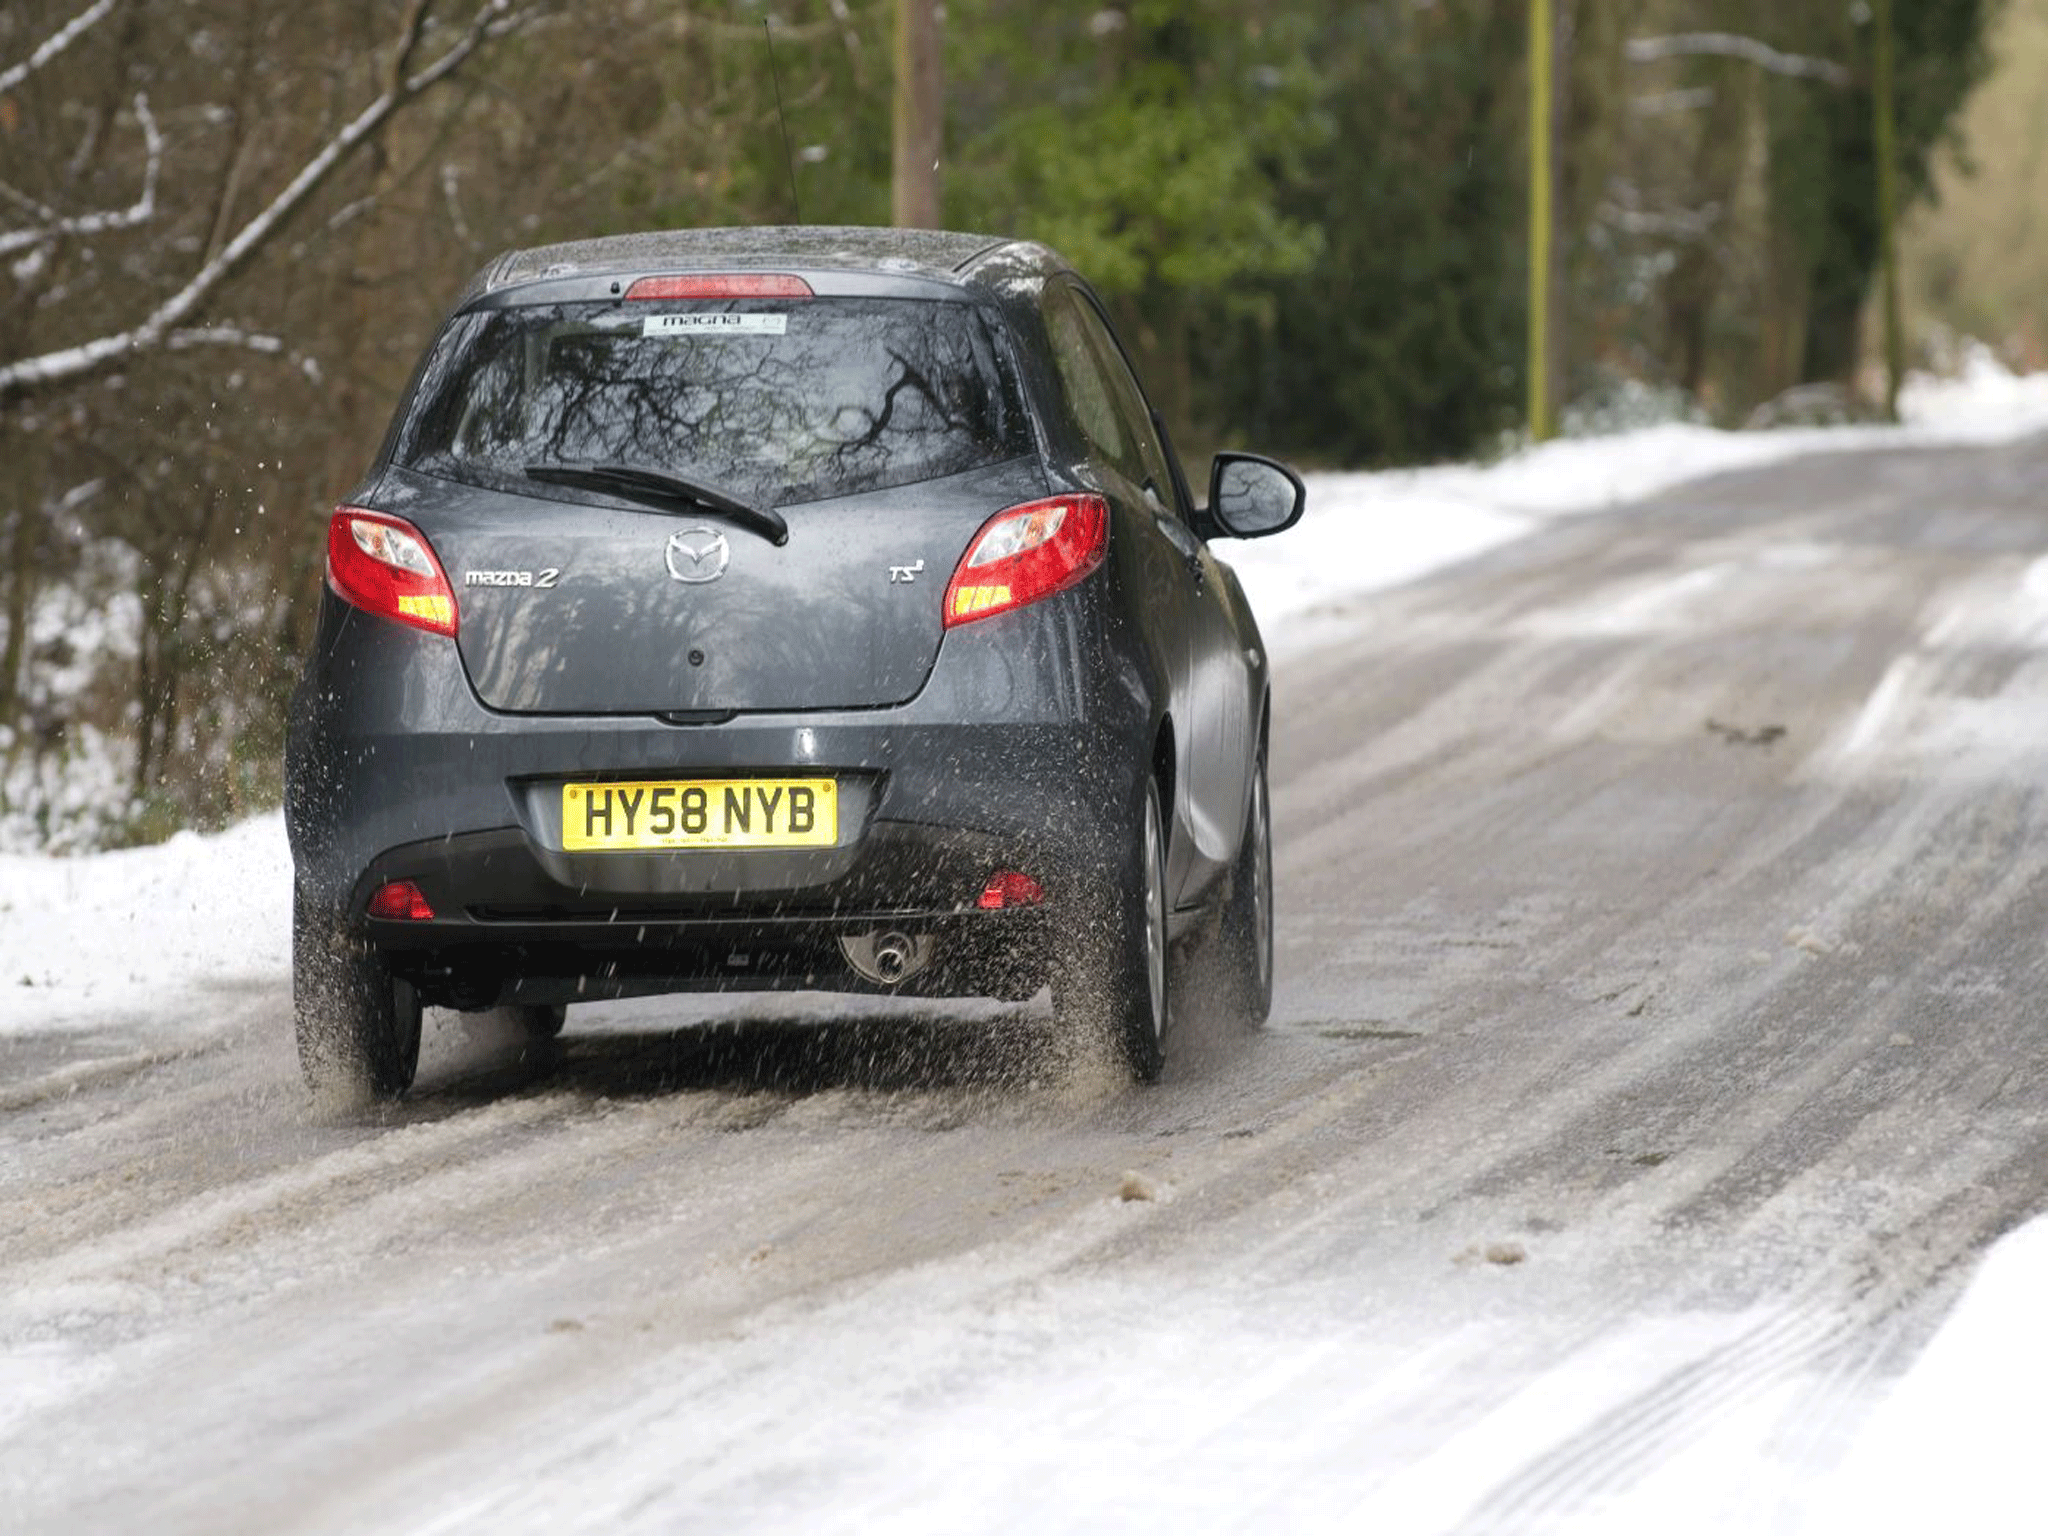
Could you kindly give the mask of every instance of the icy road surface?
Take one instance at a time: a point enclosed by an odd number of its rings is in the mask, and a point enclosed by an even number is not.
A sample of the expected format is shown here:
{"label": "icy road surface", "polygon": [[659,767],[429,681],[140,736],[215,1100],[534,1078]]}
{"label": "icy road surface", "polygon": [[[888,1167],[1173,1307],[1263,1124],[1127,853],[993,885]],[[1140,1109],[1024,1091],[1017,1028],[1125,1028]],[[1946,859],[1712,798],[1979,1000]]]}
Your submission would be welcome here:
{"label": "icy road surface", "polygon": [[[1774,1531],[1886,1528],[1885,1480],[1936,1488],[1943,1468],[1854,1453],[1991,1241],[2042,1210],[2048,1190],[2048,966],[2048,439],[2014,445],[1808,457],[1551,525],[1424,583],[1344,602],[1282,670],[1274,758],[1282,953],[1276,1019],[1261,1035],[1190,1009],[1163,1086],[1140,1092],[1061,1050],[1041,1006],[950,1011],[812,1001],[658,1002],[577,1009],[558,1057],[534,1057],[435,1014],[414,1096],[365,1124],[318,1121],[299,1088],[277,981],[218,987],[195,1016],[108,1015],[0,1037],[0,1528],[50,1532],[959,1530]],[[2032,1530],[2039,1508],[1988,1503],[1970,1528]]]}

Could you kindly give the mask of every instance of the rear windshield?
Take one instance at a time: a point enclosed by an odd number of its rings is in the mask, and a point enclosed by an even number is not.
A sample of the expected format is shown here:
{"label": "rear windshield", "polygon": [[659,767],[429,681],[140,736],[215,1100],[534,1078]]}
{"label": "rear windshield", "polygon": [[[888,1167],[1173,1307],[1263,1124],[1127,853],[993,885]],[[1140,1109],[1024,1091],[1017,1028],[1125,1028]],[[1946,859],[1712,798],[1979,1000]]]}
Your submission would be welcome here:
{"label": "rear windshield", "polygon": [[534,490],[524,471],[536,464],[627,464],[710,482],[754,503],[789,504],[871,491],[971,470],[1027,454],[1032,443],[1008,360],[982,311],[965,302],[837,297],[713,302],[594,302],[491,310],[460,317],[443,333],[422,374],[397,450],[397,462],[423,472],[503,489]]}

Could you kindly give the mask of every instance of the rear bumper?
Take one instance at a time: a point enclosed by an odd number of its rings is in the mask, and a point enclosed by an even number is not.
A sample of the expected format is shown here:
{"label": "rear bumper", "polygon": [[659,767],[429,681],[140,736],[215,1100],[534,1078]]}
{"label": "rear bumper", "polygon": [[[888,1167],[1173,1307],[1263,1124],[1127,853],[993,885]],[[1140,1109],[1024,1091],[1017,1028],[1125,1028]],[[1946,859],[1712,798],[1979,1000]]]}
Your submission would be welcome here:
{"label": "rear bumper", "polygon": [[[735,717],[722,723],[677,725],[646,717],[507,716],[485,708],[472,691],[453,642],[364,615],[328,597],[315,654],[296,696],[287,751],[287,823],[300,890],[310,904],[360,929],[440,1000],[489,1002],[487,979],[519,978],[518,996],[553,995],[756,985],[858,986],[840,954],[838,936],[890,926],[944,937],[938,961],[900,990],[1013,995],[1024,984],[1008,957],[1038,950],[1045,923],[1112,878],[1150,746],[1155,690],[1143,664],[1109,648],[1094,598],[1082,590],[951,633],[922,692],[893,709]],[[558,810],[565,781],[729,775],[832,775],[841,786],[839,843],[812,851],[573,853],[562,850]],[[1048,907],[984,913],[975,903],[990,874],[1020,868],[1045,885]],[[362,916],[371,892],[390,879],[414,880],[436,913],[428,922],[371,921]]]}
{"label": "rear bumper", "polygon": [[[633,866],[631,881],[613,879],[609,890],[563,881],[522,830],[504,829],[407,844],[379,855],[358,881],[348,911],[359,914],[371,893],[387,881],[409,880],[423,893],[435,917],[418,921],[360,919],[361,931],[434,1001],[473,1007],[501,1000],[566,1001],[639,992],[786,986],[939,995],[1029,996],[1043,982],[1049,927],[1044,907],[982,911],[974,899],[994,869],[1033,867],[1054,891],[1072,883],[1049,867],[1044,850],[981,834],[881,822],[867,826],[845,875],[801,884],[803,859],[816,859],[820,871],[839,861],[814,855],[755,855],[779,862],[787,882],[742,893],[689,889],[704,877],[691,854],[567,856],[615,876],[621,857]],[[930,965],[893,987],[874,986],[854,970],[839,940],[896,931],[930,942]]]}

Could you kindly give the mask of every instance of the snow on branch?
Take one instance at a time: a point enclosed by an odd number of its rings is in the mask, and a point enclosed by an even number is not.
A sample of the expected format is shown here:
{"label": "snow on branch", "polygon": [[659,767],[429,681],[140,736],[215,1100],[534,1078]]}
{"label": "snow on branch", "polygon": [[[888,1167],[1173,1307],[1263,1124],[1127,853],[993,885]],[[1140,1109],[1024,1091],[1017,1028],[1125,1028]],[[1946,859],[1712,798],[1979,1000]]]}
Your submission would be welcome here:
{"label": "snow on branch", "polygon": [[1829,60],[1781,52],[1754,38],[1733,33],[1699,32],[1629,40],[1625,45],[1625,57],[1632,63],[1647,63],[1677,57],[1717,56],[1739,59],[1775,74],[1814,79],[1839,87],[1849,85],[1854,77],[1846,67]]}
{"label": "snow on branch", "polygon": [[1648,208],[1641,190],[1635,183],[1618,176],[1609,178],[1605,197],[1595,206],[1595,216],[1609,227],[1623,233],[1667,238],[1683,242],[1695,242],[1708,238],[1723,218],[1723,204],[1712,200],[1697,208]]}
{"label": "snow on branch", "polygon": [[393,66],[382,93],[303,164],[287,185],[179,288],[132,328],[68,347],[0,365],[0,396],[86,377],[136,351],[162,345],[208,298],[217,287],[257,252],[355,150],[372,139],[404,104],[455,72],[483,43],[515,28],[528,14],[511,10],[511,0],[484,0],[458,38],[440,56],[414,73],[404,73],[425,29],[428,3],[410,5],[392,54]]}
{"label": "snow on branch", "polygon": [[63,236],[91,236],[139,225],[154,217],[164,141],[144,95],[138,93],[132,105],[145,140],[147,156],[142,190],[136,201],[125,209],[64,218],[41,204],[30,205],[45,221],[38,226],[0,233],[0,257]]}
{"label": "snow on branch", "polygon": [[[679,7],[676,18],[677,29],[701,34],[723,41],[743,43],[761,41],[760,22],[752,20],[731,20]],[[849,13],[843,4],[832,4],[830,17],[809,22],[791,23],[778,18],[774,20],[773,39],[776,44],[808,44],[830,40],[839,35],[851,35],[845,23]],[[856,40],[851,46],[857,51],[858,44]]]}
{"label": "snow on branch", "polygon": [[1658,211],[1629,208],[1604,200],[1595,207],[1595,215],[1611,227],[1623,233],[1663,237],[1686,241],[1695,241],[1705,238],[1720,221],[1722,210],[1719,203],[1709,203],[1700,208]]}
{"label": "snow on branch", "polygon": [[0,95],[12,90],[66,49],[81,35],[102,20],[114,10],[120,0],[97,0],[74,17],[29,54],[24,61],[0,71]]}
{"label": "snow on branch", "polygon": [[1670,115],[1702,109],[1712,104],[1716,93],[1711,86],[1661,92],[1632,98],[1629,104],[1632,112],[1639,116],[1649,117]]}
{"label": "snow on branch", "polygon": [[277,336],[245,330],[235,326],[217,325],[182,329],[168,333],[165,343],[168,350],[182,350],[190,347],[218,345],[240,347],[269,355],[280,355],[285,351],[284,342]]}

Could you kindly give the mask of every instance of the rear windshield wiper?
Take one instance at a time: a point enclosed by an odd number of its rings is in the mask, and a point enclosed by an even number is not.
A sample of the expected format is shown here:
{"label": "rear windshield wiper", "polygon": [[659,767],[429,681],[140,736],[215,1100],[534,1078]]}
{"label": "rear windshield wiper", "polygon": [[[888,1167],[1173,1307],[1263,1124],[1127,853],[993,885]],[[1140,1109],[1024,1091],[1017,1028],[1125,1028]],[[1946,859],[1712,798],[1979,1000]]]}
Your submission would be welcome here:
{"label": "rear windshield wiper", "polygon": [[536,481],[609,491],[659,503],[679,503],[727,516],[778,546],[786,545],[790,533],[785,519],[772,508],[758,508],[709,483],[687,479],[667,472],[625,464],[595,463],[527,464],[526,477]]}

